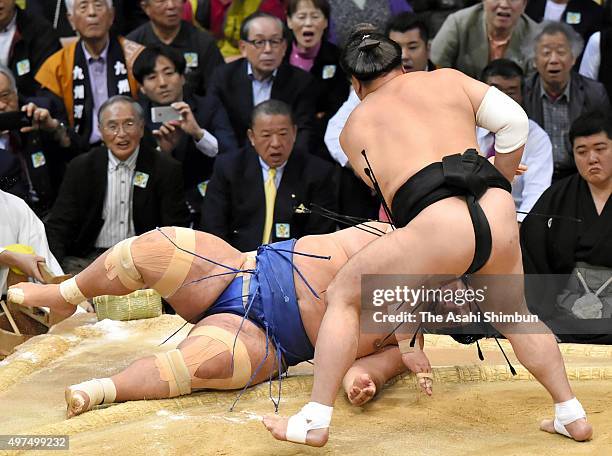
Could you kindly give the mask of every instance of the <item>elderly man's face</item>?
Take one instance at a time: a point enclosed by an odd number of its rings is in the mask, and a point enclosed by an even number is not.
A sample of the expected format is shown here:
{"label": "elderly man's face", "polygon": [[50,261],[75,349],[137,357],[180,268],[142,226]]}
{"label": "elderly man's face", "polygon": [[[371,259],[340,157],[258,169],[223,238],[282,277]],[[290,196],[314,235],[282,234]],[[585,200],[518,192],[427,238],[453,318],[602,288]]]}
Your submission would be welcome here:
{"label": "elderly man's face", "polygon": [[557,33],[550,35],[543,35],[540,39],[536,46],[535,65],[538,72],[545,84],[544,85],[554,89],[563,89],[569,81],[571,76],[571,70],[576,60],[572,52],[571,46],[565,34],[561,33]]}
{"label": "elderly man's face", "polygon": [[288,159],[293,149],[297,132],[297,128],[291,121],[290,117],[283,115],[276,115],[260,114],[256,118],[252,127],[247,133],[250,141],[258,154],[267,165],[273,168],[276,168],[283,165]]}
{"label": "elderly man's face", "polygon": [[278,20],[270,18],[262,17],[250,21],[248,40],[244,41],[241,40],[239,45],[243,57],[246,57],[250,63],[256,76],[261,77],[267,77],[280,66],[286,50],[287,45],[284,39],[282,27]]}
{"label": "elderly man's face", "polygon": [[402,65],[405,72],[422,71],[426,71],[429,55],[429,46],[423,39],[418,28],[403,32],[395,31],[389,31],[389,38],[399,44],[402,50]]}
{"label": "elderly man's face", "polygon": [[72,13],[70,11],[68,17],[73,27],[83,39],[102,39],[108,34],[114,20],[114,9],[108,6],[107,0],[75,0]]}
{"label": "elderly man's face", "polygon": [[8,78],[2,73],[0,73],[0,112],[11,112],[18,111],[19,108],[18,103],[18,97],[16,91],[11,88],[10,82]]}
{"label": "elderly man's face", "polygon": [[162,105],[167,105],[182,100],[183,94],[184,76],[178,73],[172,61],[163,56],[158,56],[155,65],[153,72],[144,77],[141,87],[141,91],[151,100],[155,103]]}
{"label": "elderly man's face", "polygon": [[15,0],[0,0],[0,30],[6,27],[12,19],[15,13],[16,8],[15,7]]}
{"label": "elderly man's face", "polygon": [[142,8],[154,25],[165,29],[174,29],[180,26],[184,0],[144,0],[141,4]]}
{"label": "elderly man's face", "polygon": [[596,186],[608,184],[612,178],[612,141],[604,131],[590,136],[578,137],[574,138],[573,150],[575,162],[579,173],[587,182]]}
{"label": "elderly man's face", "polygon": [[123,161],[129,158],[137,148],[144,134],[144,124],[138,117],[132,105],[124,102],[117,102],[106,108],[102,114],[100,120],[100,129],[104,143],[119,160]]}
{"label": "elderly man's face", "polygon": [[485,14],[487,25],[495,30],[510,30],[514,28],[525,8],[526,4],[526,0],[483,0]]}

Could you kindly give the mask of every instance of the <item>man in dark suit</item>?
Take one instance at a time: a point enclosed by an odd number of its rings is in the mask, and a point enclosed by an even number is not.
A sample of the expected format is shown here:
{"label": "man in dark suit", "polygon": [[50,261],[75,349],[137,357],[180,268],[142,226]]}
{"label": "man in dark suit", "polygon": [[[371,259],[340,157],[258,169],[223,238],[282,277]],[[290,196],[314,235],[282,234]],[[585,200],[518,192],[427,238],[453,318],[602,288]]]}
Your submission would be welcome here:
{"label": "man in dark suit", "polygon": [[529,117],[540,125],[550,137],[553,147],[554,172],[553,182],[576,171],[568,135],[571,123],[581,115],[591,111],[609,112],[610,106],[604,86],[599,82],[580,75],[572,70],[577,58],[581,52],[580,37],[570,26],[561,22],[549,22],[536,37],[534,44],[535,55],[534,62],[537,72],[525,82],[523,106]]}
{"label": "man in dark suit", "polygon": [[277,18],[265,13],[254,13],[244,20],[241,30],[241,40],[239,45],[243,58],[216,69],[208,90],[221,101],[229,115],[231,123],[240,146],[246,143],[246,132],[249,127],[253,107],[264,101],[271,99],[281,100],[291,105],[298,129],[298,148],[308,150],[315,110],[316,90],[311,74],[283,62],[287,44],[283,32],[283,23]]}
{"label": "man in dark suit", "polygon": [[46,225],[47,235],[52,252],[68,272],[77,272],[87,266],[98,254],[122,240],[161,226],[173,225],[186,226],[188,217],[184,194],[181,167],[174,159],[155,150],[154,145],[142,140],[144,132],[144,120],[142,108],[128,96],[113,96],[101,106],[99,114],[99,126],[106,147],[99,147],[75,158],[69,165],[57,199]]}
{"label": "man in dark suit", "polygon": [[[161,151],[170,155],[182,163],[186,196],[195,229],[199,223],[201,205],[207,182],[212,172],[214,160],[218,153],[234,152],[239,149],[225,109],[220,104],[217,98],[209,96],[202,97],[192,94],[185,84],[185,71],[186,63],[182,55],[172,48],[163,46],[147,46],[134,62],[134,75],[140,86],[141,97],[139,101],[144,110],[146,129],[156,137]],[[152,117],[151,110],[155,107],[171,107],[176,118],[162,123]]]}
{"label": "man in dark suit", "polygon": [[291,109],[286,103],[276,100],[267,100],[254,108],[251,127],[247,132],[252,147],[247,146],[239,153],[219,156],[204,199],[202,214],[203,229],[224,239],[238,249],[245,251],[256,249],[260,244],[280,241],[310,234],[320,234],[335,231],[335,222],[315,214],[296,213],[296,208],[302,204],[307,208],[314,204],[335,212],[337,204],[336,186],[333,181],[333,168],[331,164],[310,154],[294,150],[297,128],[292,117]]}

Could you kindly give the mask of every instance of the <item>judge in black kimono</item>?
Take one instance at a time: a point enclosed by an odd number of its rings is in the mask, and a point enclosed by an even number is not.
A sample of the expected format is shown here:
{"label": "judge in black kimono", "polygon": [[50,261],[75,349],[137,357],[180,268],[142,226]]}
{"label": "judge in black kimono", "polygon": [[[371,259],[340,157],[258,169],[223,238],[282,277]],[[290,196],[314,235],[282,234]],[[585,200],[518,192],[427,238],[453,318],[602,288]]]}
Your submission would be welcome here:
{"label": "judge in black kimono", "polygon": [[612,198],[612,119],[598,113],[582,115],[573,124],[570,131],[570,139],[578,173],[558,181],[543,194],[521,226],[521,237],[525,273],[539,276],[526,276],[526,295],[529,308],[546,322],[563,342],[612,343]]}

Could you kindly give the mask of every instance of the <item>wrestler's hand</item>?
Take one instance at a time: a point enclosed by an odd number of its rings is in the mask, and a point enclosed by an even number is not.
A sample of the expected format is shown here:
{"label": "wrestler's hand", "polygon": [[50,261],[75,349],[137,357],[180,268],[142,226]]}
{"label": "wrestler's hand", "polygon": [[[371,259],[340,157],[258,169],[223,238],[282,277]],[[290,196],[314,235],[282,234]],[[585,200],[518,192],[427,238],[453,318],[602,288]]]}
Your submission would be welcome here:
{"label": "wrestler's hand", "polygon": [[17,269],[23,273],[27,277],[31,277],[40,282],[45,282],[40,272],[38,265],[39,262],[46,262],[45,258],[37,255],[28,254],[13,252],[6,250],[0,254],[0,263],[11,268]]}
{"label": "wrestler's hand", "polygon": [[[515,176],[520,176],[526,173],[528,169],[528,166],[524,164],[520,163],[517,168],[515,172]],[[489,160],[491,164],[495,165],[495,156],[493,156],[488,159]]]}

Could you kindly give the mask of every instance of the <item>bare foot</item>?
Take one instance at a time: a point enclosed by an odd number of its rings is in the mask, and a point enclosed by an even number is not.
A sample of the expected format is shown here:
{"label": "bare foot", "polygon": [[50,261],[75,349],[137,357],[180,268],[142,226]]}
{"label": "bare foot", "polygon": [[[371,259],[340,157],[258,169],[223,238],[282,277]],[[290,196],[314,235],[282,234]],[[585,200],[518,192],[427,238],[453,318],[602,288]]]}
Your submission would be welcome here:
{"label": "bare foot", "polygon": [[[431,366],[427,357],[423,351],[417,349],[410,353],[403,353],[402,358],[403,364],[415,374],[422,373],[431,373],[432,371]],[[432,389],[433,383],[431,378],[422,377],[417,379],[420,387],[428,396],[432,396]]]}
{"label": "bare foot", "polygon": [[[569,432],[573,439],[580,442],[583,441],[587,441],[591,439],[593,435],[593,429],[591,425],[587,422],[585,418],[581,418],[569,424],[565,425],[566,430]],[[546,419],[541,422],[540,429],[543,431],[555,434],[557,433],[554,428],[554,424],[553,420]]]}
{"label": "bare foot", "polygon": [[23,282],[9,288],[7,298],[13,302],[28,307],[48,307],[63,315],[70,315],[75,312],[76,306],[67,303],[61,295],[59,289],[59,285],[52,284],[44,285],[27,282]]}
{"label": "bare foot", "polygon": [[348,399],[352,405],[358,406],[362,406],[373,398],[377,390],[375,382],[371,378],[369,374],[366,373],[356,376],[351,387],[347,392]]}
{"label": "bare foot", "polygon": [[89,396],[85,392],[78,390],[72,389],[72,387],[67,387],[65,390],[65,398],[67,405],[67,413],[68,419],[88,411],[88,408],[90,400]]}
{"label": "bare foot", "polygon": [[[268,415],[263,418],[263,424],[276,440],[287,441],[286,434],[288,418],[275,415]],[[322,447],[327,443],[329,435],[328,427],[323,429],[316,429],[308,431],[305,444],[309,446],[318,447]]]}

